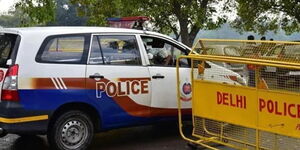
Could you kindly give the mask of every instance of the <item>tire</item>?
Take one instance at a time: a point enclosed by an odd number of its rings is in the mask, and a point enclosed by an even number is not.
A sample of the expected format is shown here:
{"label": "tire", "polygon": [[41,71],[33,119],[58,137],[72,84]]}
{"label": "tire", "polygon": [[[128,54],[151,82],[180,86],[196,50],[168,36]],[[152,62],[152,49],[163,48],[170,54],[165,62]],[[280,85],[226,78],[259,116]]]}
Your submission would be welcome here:
{"label": "tire", "polygon": [[0,138],[1,138],[7,135],[7,134],[8,133],[4,132],[0,134]]}
{"label": "tire", "polygon": [[83,150],[87,149],[91,142],[93,138],[94,132],[94,127],[90,117],[85,113],[81,111],[68,111],[57,117],[53,124],[53,125],[48,132],[47,137],[51,148],[57,150]]}

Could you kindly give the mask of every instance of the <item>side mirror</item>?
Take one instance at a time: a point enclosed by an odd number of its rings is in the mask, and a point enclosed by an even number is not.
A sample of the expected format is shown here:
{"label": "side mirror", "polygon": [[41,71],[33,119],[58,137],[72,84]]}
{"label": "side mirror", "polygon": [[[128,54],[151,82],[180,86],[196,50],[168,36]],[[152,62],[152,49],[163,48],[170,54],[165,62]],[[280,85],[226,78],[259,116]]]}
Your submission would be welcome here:
{"label": "side mirror", "polygon": [[148,55],[148,59],[151,60],[152,60],[154,56],[152,56],[154,55],[150,53],[146,54]]}

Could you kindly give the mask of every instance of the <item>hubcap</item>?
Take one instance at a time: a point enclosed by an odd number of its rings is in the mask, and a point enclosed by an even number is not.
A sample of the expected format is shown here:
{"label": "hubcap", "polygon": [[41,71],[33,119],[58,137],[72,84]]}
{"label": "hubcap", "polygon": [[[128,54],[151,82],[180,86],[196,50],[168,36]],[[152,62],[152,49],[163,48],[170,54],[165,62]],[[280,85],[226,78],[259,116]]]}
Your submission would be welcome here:
{"label": "hubcap", "polygon": [[70,120],[72,121],[67,121],[64,125],[61,131],[61,141],[64,146],[69,149],[75,149],[82,145],[86,140],[88,136],[88,134],[87,125],[83,122],[80,120]]}

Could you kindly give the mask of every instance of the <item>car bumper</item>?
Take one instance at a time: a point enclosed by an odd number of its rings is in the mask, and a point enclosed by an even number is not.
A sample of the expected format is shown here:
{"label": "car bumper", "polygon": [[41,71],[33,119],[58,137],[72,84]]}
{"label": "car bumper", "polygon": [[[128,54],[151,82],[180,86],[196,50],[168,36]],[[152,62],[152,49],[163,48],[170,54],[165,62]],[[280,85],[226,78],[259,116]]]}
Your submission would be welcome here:
{"label": "car bumper", "polygon": [[20,103],[14,102],[2,102],[4,101],[0,102],[0,131],[3,133],[24,134],[42,134],[46,133],[48,125],[48,119],[49,113],[45,111],[31,110],[24,109],[22,105]]}

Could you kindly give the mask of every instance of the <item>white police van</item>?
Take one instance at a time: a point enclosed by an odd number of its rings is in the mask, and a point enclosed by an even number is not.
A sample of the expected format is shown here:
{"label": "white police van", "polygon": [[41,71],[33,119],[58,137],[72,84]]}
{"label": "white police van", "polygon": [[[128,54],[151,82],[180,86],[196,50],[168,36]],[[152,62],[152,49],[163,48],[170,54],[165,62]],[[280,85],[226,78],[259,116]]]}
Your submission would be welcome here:
{"label": "white police van", "polygon": [[[0,82],[1,90],[0,113],[0,132],[3,137],[6,133],[25,134],[46,134],[51,146],[56,149],[86,149],[90,143],[95,132],[121,127],[145,124],[170,119],[177,115],[176,90],[176,74],[175,59],[180,55],[187,55],[190,49],[186,46],[165,35],[152,32],[128,29],[93,27],[33,27],[31,28],[9,28],[0,30]],[[207,68],[204,73],[205,79],[223,82],[230,84],[245,84],[245,80],[238,74],[207,61]],[[182,91],[181,96],[185,113],[190,113],[190,98],[189,59],[180,61],[182,81]],[[163,50],[167,54],[166,58],[158,54]],[[153,52],[151,55],[149,48]]]}

